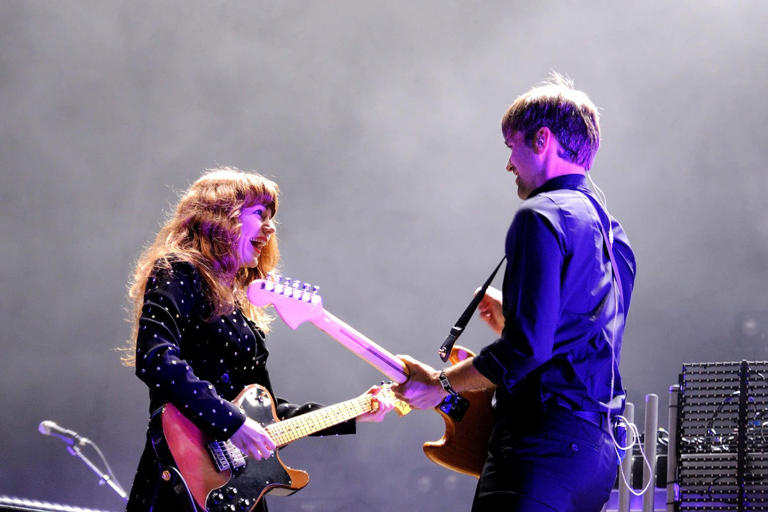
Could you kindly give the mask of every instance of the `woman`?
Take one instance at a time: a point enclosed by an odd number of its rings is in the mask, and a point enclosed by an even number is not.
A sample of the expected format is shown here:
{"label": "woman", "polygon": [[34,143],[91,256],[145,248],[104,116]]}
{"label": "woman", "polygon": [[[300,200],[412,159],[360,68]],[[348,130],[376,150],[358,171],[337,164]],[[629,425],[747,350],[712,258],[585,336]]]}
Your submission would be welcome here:
{"label": "woman", "polygon": [[[140,257],[135,270],[129,295],[134,307],[132,346],[122,360],[127,366],[135,366],[137,376],[148,385],[150,393],[150,412],[154,417],[165,403],[171,403],[211,439],[228,440],[256,461],[270,456],[276,445],[261,425],[247,416],[232,401],[246,385],[256,383],[266,387],[274,397],[265,365],[268,353],[264,342],[271,318],[248,302],[245,293],[248,283],[263,277],[276,267],[279,257],[274,217],[278,209],[278,184],[259,175],[232,168],[208,170],[182,197],[169,221],[161,229],[154,242]],[[128,511],[186,510],[189,505],[188,497],[163,480],[150,433],[140,461],[128,504]],[[278,399],[277,414],[283,419],[304,413],[318,404],[293,405]],[[382,400],[378,411],[358,417],[356,421],[380,421],[393,406]],[[355,432],[353,420],[322,431],[320,435]],[[267,510],[263,499],[255,510]]]}

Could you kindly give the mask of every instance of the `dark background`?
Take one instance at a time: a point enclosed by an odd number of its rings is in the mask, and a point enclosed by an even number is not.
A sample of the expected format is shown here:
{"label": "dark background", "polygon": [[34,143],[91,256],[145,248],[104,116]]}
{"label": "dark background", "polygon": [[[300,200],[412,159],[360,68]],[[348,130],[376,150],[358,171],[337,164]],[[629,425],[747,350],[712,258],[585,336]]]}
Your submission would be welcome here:
{"label": "dark background", "polygon": [[[519,203],[499,128],[500,117],[511,100],[555,70],[568,74],[602,109],[603,143],[592,174],[607,195],[610,211],[622,220],[635,248],[639,270],[621,365],[631,400],[641,405],[647,392],[660,395],[662,424],[667,391],[685,361],[767,359],[768,303],[768,227],[766,161],[767,3],[758,1],[602,2],[482,2],[72,1],[62,2],[3,0],[0,4],[0,374],[1,494],[114,510],[122,503],[56,440],[36,433],[39,421],[49,418],[98,442],[125,487],[130,486],[144,437],[148,393],[113,351],[128,338],[126,283],[134,261],[180,193],[209,166],[233,165],[274,176],[283,190],[278,230],[285,274],[321,285],[325,307],[395,353],[408,353],[438,366],[436,349],[473,292],[501,256],[506,228]],[[312,484],[294,497],[270,499],[273,510],[467,510],[475,481],[432,466],[421,454],[420,443],[442,435],[442,420],[430,411],[388,418],[380,425],[361,425],[358,436],[302,440],[283,452],[287,464],[310,470]],[[270,339],[272,380],[279,394],[295,401],[314,400],[331,403],[351,397],[381,378],[377,372],[309,325],[292,332],[277,321]],[[475,319],[461,342],[477,350],[491,339],[491,332]]]}

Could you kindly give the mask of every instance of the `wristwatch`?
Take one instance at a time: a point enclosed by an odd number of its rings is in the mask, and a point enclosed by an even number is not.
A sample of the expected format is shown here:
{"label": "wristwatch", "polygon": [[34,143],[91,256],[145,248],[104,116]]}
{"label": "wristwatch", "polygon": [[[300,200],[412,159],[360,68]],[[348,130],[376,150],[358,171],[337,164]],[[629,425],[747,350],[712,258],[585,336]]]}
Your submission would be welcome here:
{"label": "wristwatch", "polygon": [[455,390],[451,385],[446,375],[444,370],[442,370],[439,375],[439,380],[444,390],[448,393],[453,396],[458,396],[458,394]]}

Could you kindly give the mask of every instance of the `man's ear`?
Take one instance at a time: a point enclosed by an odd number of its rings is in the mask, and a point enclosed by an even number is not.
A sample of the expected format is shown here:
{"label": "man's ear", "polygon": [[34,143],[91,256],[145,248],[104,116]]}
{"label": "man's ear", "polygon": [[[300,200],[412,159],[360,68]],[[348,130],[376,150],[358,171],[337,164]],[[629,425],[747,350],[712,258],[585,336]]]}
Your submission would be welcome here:
{"label": "man's ear", "polygon": [[533,140],[533,149],[536,154],[540,154],[544,153],[547,149],[552,140],[553,135],[548,127],[541,127],[536,133]]}

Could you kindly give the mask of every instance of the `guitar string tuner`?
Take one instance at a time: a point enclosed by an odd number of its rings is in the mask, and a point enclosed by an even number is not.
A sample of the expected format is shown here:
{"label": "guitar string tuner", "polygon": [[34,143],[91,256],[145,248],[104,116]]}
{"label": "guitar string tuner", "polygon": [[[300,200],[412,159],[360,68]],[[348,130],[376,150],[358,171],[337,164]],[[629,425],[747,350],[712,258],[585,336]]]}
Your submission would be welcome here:
{"label": "guitar string tuner", "polygon": [[314,295],[318,294],[320,287],[318,285],[314,285],[313,287],[312,294]]}
{"label": "guitar string tuner", "polygon": [[298,290],[301,289],[301,284],[302,284],[300,280],[297,279],[292,281],[292,286]]}

